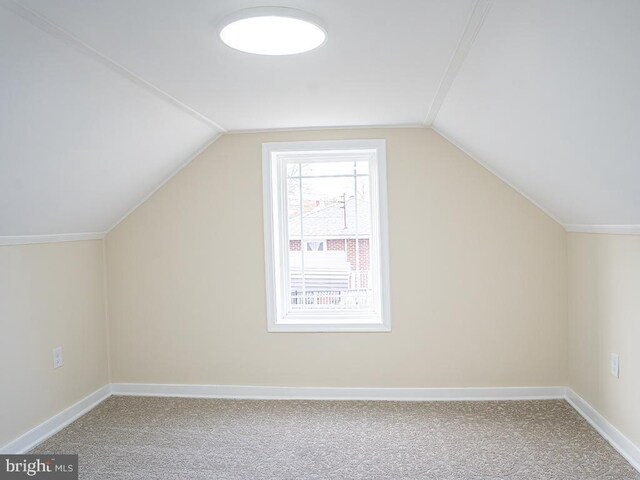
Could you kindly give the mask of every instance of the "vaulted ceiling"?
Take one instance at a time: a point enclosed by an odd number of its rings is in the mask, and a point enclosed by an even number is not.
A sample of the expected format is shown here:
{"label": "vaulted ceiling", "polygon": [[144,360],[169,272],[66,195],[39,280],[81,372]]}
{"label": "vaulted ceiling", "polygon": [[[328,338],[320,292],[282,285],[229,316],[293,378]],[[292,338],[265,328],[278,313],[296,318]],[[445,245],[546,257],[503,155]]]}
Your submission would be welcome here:
{"label": "vaulted ceiling", "polygon": [[431,125],[570,229],[616,228],[629,231],[640,229],[640,54],[640,3],[636,0],[388,0],[286,0],[276,4],[308,11],[323,19],[328,28],[328,42],[316,51],[285,57],[252,56],[230,49],[217,40],[218,24],[231,12],[265,3],[246,0],[55,0],[0,0],[0,241],[40,235],[97,234],[107,231],[223,132],[259,129],[380,125]]}

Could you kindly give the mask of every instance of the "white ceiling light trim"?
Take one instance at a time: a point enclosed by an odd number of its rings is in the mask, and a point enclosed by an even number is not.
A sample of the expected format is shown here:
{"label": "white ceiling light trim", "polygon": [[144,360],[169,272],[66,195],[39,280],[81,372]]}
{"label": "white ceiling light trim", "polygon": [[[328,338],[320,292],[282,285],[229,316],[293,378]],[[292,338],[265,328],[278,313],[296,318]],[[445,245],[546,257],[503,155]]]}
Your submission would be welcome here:
{"label": "white ceiling light trim", "polygon": [[296,9],[281,7],[258,7],[242,10],[231,15],[224,20],[219,35],[222,42],[232,48],[243,52],[261,55],[288,55],[306,52],[319,47],[326,42],[327,35],[326,30],[318,19],[312,15]]}

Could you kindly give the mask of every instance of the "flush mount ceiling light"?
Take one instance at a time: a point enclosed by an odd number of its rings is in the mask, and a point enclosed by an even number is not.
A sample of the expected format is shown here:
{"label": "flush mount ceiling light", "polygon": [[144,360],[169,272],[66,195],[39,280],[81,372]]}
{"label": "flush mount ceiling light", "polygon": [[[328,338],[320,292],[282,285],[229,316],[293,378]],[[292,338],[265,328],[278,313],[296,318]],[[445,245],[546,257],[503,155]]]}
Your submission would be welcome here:
{"label": "flush mount ceiling light", "polygon": [[326,41],[326,32],[317,18],[305,12],[290,8],[282,7],[259,7],[242,10],[226,18],[223,23],[220,32],[220,39],[228,46],[244,52],[262,55],[290,55],[304,52],[317,48]]}

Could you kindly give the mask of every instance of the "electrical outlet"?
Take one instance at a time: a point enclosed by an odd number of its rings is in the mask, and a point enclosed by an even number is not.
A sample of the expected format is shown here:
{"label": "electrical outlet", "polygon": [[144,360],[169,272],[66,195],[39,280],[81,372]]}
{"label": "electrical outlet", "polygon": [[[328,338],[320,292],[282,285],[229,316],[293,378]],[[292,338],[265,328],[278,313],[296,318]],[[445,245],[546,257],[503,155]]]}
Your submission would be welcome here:
{"label": "electrical outlet", "polygon": [[611,357],[611,373],[614,377],[619,378],[619,355],[612,352]]}
{"label": "electrical outlet", "polygon": [[57,347],[53,349],[53,365],[54,369],[57,368],[61,367],[63,365],[62,348],[63,347]]}

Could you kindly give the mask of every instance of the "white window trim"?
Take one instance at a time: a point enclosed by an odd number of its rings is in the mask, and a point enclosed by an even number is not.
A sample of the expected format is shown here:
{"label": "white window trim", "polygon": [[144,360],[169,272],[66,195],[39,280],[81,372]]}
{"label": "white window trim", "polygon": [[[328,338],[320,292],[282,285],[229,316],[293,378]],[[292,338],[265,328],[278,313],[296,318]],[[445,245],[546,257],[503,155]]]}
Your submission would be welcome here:
{"label": "white window trim", "polygon": [[[267,308],[267,324],[269,332],[391,332],[389,265],[388,224],[386,164],[386,147],[385,140],[371,140],[321,141],[264,143],[262,151],[263,155],[263,188],[264,232]],[[374,322],[371,318],[364,318],[361,313],[341,312],[345,320],[335,324],[335,312],[314,312],[308,323],[286,323],[278,311],[278,295],[282,296],[277,287],[281,271],[282,262],[288,262],[288,258],[283,258],[273,237],[282,215],[277,206],[286,203],[286,198],[273,199],[274,183],[278,178],[277,170],[280,166],[273,159],[273,152],[299,151],[345,150],[366,149],[376,150],[376,161],[371,163],[372,193],[372,201],[377,200],[377,208],[373,208],[373,214],[378,214],[376,219],[372,219],[377,224],[379,240],[380,298],[379,314]],[[286,232],[280,232],[280,243],[287,241]],[[286,189],[280,188],[278,193],[281,197],[286,194]]]}

